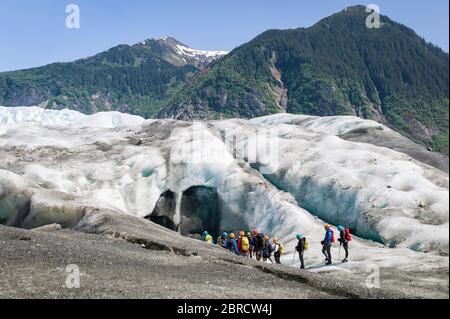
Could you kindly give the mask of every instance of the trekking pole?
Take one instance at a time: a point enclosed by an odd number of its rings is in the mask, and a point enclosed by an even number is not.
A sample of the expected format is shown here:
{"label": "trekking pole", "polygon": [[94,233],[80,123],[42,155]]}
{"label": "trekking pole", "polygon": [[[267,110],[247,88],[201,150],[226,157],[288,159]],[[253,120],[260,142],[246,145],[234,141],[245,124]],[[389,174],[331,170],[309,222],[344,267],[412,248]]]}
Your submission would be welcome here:
{"label": "trekking pole", "polygon": [[294,251],[293,262],[292,260],[292,265],[294,265],[295,261],[296,251]]}
{"label": "trekking pole", "polygon": [[338,259],[340,260],[340,257],[342,245],[341,243],[339,250],[339,255]]}

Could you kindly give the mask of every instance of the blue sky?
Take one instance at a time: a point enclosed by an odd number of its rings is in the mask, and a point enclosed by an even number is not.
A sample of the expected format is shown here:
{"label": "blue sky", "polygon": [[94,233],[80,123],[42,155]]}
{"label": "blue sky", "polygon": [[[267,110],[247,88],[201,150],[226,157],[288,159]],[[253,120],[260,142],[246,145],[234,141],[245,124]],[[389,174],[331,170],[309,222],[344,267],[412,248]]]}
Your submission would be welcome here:
{"label": "blue sky", "polygon": [[[349,5],[374,3],[380,6],[381,13],[412,28],[428,41],[436,44],[448,52],[449,0],[420,1],[416,0],[375,0],[368,2],[345,0],[166,0],[38,0],[0,0],[0,71],[20,69],[61,61],[69,61],[94,54],[119,44],[132,44],[149,38],[170,35],[194,48],[216,50],[230,50],[268,29],[275,28],[280,29],[310,26],[322,18],[339,11]],[[65,28],[66,6],[71,3],[79,5],[81,12],[81,28],[76,30]]]}

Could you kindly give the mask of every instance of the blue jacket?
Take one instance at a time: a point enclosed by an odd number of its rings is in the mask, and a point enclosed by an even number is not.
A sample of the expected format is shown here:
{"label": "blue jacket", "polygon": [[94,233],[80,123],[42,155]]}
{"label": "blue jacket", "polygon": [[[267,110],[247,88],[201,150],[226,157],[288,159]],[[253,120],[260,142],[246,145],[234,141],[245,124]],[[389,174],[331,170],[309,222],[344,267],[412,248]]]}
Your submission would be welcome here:
{"label": "blue jacket", "polygon": [[234,251],[237,255],[239,252],[237,245],[237,239],[233,239],[229,238],[226,243],[226,247],[225,248],[231,251]]}
{"label": "blue jacket", "polygon": [[333,234],[332,229],[331,231],[331,227],[328,231],[327,229],[324,240],[324,245],[328,246],[332,244],[331,241]]}

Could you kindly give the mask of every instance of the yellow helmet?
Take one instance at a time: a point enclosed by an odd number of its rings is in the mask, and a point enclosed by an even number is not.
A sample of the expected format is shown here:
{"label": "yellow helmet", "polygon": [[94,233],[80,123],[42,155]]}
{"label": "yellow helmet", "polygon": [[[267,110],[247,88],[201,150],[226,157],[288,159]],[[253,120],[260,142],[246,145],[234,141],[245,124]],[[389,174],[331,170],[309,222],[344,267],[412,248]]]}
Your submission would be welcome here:
{"label": "yellow helmet", "polygon": [[331,226],[328,224],[327,224],[324,226],[326,230],[329,230]]}

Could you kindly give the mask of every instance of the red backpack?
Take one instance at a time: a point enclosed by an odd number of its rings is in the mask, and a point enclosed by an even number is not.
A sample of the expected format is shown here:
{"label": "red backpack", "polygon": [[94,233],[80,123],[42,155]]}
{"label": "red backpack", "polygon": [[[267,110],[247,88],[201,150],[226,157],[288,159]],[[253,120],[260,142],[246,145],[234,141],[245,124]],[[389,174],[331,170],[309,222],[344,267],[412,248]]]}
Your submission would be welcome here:
{"label": "red backpack", "polygon": [[347,241],[351,241],[352,239],[352,237],[350,233],[350,229],[346,228],[345,231],[345,238]]}
{"label": "red backpack", "polygon": [[332,234],[331,239],[331,243],[334,243],[335,242],[334,231],[331,227],[330,229]]}
{"label": "red backpack", "polygon": [[241,252],[242,252],[242,246],[241,248],[242,241],[242,237],[240,237],[237,242],[238,251]]}

